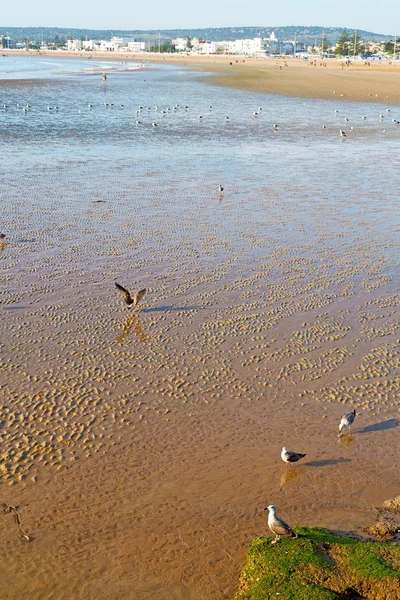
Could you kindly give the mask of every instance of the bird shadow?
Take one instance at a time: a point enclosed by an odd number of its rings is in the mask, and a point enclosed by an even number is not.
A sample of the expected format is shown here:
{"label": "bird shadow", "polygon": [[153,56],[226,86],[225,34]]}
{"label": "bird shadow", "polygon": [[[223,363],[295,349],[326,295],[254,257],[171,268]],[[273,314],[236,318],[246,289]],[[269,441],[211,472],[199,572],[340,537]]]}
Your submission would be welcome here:
{"label": "bird shadow", "polygon": [[183,307],[165,306],[159,306],[161,307],[156,307],[152,308],[142,309],[141,313],[162,312],[173,311],[177,312],[180,311],[187,312],[197,310],[204,310],[205,307],[201,306],[187,306]]}
{"label": "bird shadow", "polygon": [[370,425],[358,430],[357,433],[368,433],[378,431],[382,431],[392,429],[400,426],[400,419],[393,418],[386,421],[384,421]]}
{"label": "bird shadow", "polygon": [[25,306],[3,306],[3,310],[22,310],[28,308]]}
{"label": "bird shadow", "polygon": [[341,458],[334,459],[330,459],[318,460],[305,463],[302,463],[306,466],[317,467],[321,467],[334,465],[342,463],[347,463],[351,462],[351,459],[347,458],[339,457]]}

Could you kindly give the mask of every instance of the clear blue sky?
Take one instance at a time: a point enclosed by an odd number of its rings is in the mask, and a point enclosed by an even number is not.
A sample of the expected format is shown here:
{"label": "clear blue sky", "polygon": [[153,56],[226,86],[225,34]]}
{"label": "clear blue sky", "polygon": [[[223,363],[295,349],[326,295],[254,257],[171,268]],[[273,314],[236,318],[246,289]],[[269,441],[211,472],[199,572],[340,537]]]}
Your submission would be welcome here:
{"label": "clear blue sky", "polygon": [[118,29],[160,29],[233,26],[269,26],[302,25],[338,26],[363,29],[380,33],[393,34],[395,29],[400,35],[400,0],[277,0],[268,2],[264,0],[162,0],[141,1],[136,0],[1,0],[0,27],[23,26],[55,26],[69,28]]}

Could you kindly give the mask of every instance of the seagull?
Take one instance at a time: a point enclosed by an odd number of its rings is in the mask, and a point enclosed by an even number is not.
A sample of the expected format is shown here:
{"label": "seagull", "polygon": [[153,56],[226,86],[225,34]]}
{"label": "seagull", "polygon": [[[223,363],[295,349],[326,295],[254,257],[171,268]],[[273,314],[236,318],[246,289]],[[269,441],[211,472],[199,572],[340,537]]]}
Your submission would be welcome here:
{"label": "seagull", "polygon": [[280,536],[288,536],[297,538],[298,534],[284,521],[278,518],[276,514],[276,508],[274,505],[270,505],[263,510],[269,510],[268,521],[268,525],[270,529],[275,535],[275,540],[271,543],[274,544],[280,539]]}
{"label": "seagull", "polygon": [[276,124],[273,125],[273,130],[276,131],[278,130],[278,125]]}
{"label": "seagull", "polygon": [[139,291],[134,293],[133,297],[132,299],[131,295],[128,290],[127,290],[115,281],[115,285],[122,295],[126,304],[129,306],[133,305],[135,308],[137,305],[145,295],[146,293],[146,289],[143,289]]}
{"label": "seagull", "polygon": [[340,135],[342,138],[346,137],[346,133],[342,130],[340,130]]}
{"label": "seagull", "polygon": [[0,233],[0,240],[4,240],[6,236],[6,234]]}
{"label": "seagull", "polygon": [[339,430],[340,432],[338,436],[339,438],[342,434],[342,430],[346,427],[350,428],[349,429],[349,432],[351,432],[351,426],[355,419],[356,414],[356,410],[354,409],[353,411],[343,416],[339,425]]}
{"label": "seagull", "polygon": [[225,120],[229,120],[229,116],[225,116],[224,118]]}
{"label": "seagull", "polygon": [[157,127],[157,123],[153,122],[152,125],[153,128]]}
{"label": "seagull", "polygon": [[302,458],[303,458],[307,455],[288,450],[286,447],[283,447],[281,452],[281,456],[282,460],[286,463],[292,463],[296,462]]}
{"label": "seagull", "polygon": [[362,120],[366,120],[366,116],[362,116]]}
{"label": "seagull", "polygon": [[326,129],[326,125],[324,123],[322,127],[324,129]]}
{"label": "seagull", "polygon": [[224,190],[224,189],[222,185],[219,185],[219,191],[221,194]]}
{"label": "seagull", "polygon": [[140,125],[141,123],[141,121],[137,120],[136,121],[136,125]]}
{"label": "seagull", "polygon": [[337,110],[335,110],[335,113],[338,114],[340,112]]}

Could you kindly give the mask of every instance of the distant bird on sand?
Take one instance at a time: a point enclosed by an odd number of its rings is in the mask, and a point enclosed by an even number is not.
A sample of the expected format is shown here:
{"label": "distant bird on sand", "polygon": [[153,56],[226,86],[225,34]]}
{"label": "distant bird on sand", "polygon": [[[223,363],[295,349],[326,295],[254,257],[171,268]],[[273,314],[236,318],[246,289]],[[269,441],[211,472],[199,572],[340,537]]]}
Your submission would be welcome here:
{"label": "distant bird on sand", "polygon": [[284,521],[278,518],[276,514],[276,508],[274,505],[270,505],[263,510],[269,510],[268,521],[268,525],[270,529],[275,535],[275,540],[271,543],[274,544],[280,539],[280,536],[288,536],[297,538],[298,534]]}
{"label": "distant bird on sand", "polygon": [[338,437],[340,437],[344,428],[347,427],[349,428],[349,432],[351,432],[351,426],[355,419],[356,414],[356,410],[354,409],[353,411],[343,416],[339,425],[339,429],[340,433],[339,433]]}
{"label": "distant bird on sand", "polygon": [[135,293],[134,294],[132,299],[132,297],[128,290],[127,290],[119,284],[116,281],[115,285],[122,295],[126,304],[129,306],[133,305],[135,308],[141,300],[145,295],[146,293],[146,289],[143,289]]}
{"label": "distant bird on sand", "polygon": [[281,453],[281,457],[284,462],[288,463],[292,463],[296,462],[302,458],[303,458],[307,455],[305,454],[299,453],[292,451],[289,450],[285,447],[283,447]]}
{"label": "distant bird on sand", "polygon": [[0,240],[4,240],[6,236],[5,234],[1,233],[0,234]]}
{"label": "distant bird on sand", "polygon": [[221,194],[224,190],[224,187],[221,185],[219,185],[219,191]]}
{"label": "distant bird on sand", "polygon": [[346,137],[346,133],[342,130],[340,130],[340,135],[342,138]]}

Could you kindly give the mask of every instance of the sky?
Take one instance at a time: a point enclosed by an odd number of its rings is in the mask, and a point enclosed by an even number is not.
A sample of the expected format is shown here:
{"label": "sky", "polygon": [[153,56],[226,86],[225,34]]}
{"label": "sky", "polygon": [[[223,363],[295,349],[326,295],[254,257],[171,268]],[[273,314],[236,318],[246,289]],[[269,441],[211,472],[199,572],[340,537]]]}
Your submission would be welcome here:
{"label": "sky", "polygon": [[400,33],[400,2],[396,0],[271,0],[202,0],[195,2],[188,0],[151,0],[151,2],[141,2],[133,0],[70,0],[58,2],[54,0],[19,0],[11,3],[3,0],[0,12],[0,28],[9,27],[51,27],[130,30],[135,29],[159,29],[255,26],[316,25],[326,27],[332,26],[356,28],[384,34]]}

